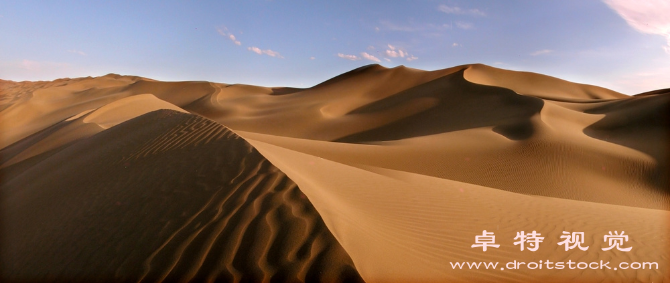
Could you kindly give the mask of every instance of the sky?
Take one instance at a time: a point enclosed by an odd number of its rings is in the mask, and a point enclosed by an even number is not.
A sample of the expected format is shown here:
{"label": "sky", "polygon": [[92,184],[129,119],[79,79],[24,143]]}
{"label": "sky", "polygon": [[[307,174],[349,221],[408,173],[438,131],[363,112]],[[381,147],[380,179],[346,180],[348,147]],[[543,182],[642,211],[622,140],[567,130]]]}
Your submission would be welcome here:
{"label": "sky", "polygon": [[462,1],[458,0],[424,1],[285,1],[278,0],[220,1],[51,1],[0,1],[0,79],[20,81],[49,80],[66,77],[100,76],[110,73],[141,76],[159,80],[174,81],[193,80],[273,86],[309,87],[360,66],[376,63],[390,68],[401,65],[424,70],[436,70],[464,64],[481,63],[500,68],[541,73],[575,82],[597,85],[630,95],[661,88],[670,88],[670,0],[652,0]]}

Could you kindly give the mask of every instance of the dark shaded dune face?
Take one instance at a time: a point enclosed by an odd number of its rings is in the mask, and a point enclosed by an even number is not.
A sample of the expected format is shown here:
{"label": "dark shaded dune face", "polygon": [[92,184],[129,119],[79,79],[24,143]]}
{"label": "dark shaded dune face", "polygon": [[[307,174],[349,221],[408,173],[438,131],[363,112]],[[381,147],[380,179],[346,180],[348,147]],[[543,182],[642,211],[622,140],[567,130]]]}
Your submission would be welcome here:
{"label": "dark shaded dune face", "polygon": [[72,121],[61,121],[18,141],[4,148],[0,149],[0,164],[4,164],[12,158],[36,144],[42,140],[49,137],[52,134],[72,123]]}
{"label": "dark shaded dune face", "polygon": [[380,127],[346,136],[337,140],[339,142],[360,143],[365,142],[396,140],[480,127],[493,126],[493,130],[511,140],[527,139],[535,132],[530,118],[534,115],[539,113],[544,104],[543,99],[519,95],[508,89],[497,87],[475,84],[465,80],[462,70],[417,86],[359,108],[353,111],[347,115],[368,115],[380,112],[390,111],[394,108],[400,108],[407,104],[418,104],[422,101],[431,106],[420,112],[394,121]]}
{"label": "dark shaded dune face", "polygon": [[670,136],[668,130],[670,126],[670,90],[660,90],[642,95],[631,97],[625,100],[615,101],[587,110],[586,113],[597,114],[605,114],[604,118],[584,129],[585,134],[598,139],[628,147],[646,153],[655,159],[658,164],[657,169],[647,177],[655,186],[666,193],[670,193],[670,184],[667,171],[670,159]]}
{"label": "dark shaded dune face", "polygon": [[201,117],[168,110],[159,110],[140,116],[95,135],[2,169],[2,238],[0,254],[2,281],[77,282],[126,281],[196,281],[215,280],[223,282],[351,282],[362,281],[348,255],[329,231],[315,209],[294,183],[256,151],[252,146],[221,125]]}

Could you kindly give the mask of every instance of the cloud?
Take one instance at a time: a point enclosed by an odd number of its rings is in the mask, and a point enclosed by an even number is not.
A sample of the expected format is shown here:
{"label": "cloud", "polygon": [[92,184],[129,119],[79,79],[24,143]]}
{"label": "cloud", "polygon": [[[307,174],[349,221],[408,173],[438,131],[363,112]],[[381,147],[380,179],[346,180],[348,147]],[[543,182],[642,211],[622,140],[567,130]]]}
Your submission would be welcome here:
{"label": "cloud", "polygon": [[269,49],[263,50],[257,47],[252,46],[247,48],[249,50],[260,55],[264,55],[263,54],[273,57],[282,58],[284,58],[280,53]]}
{"label": "cloud", "polygon": [[460,7],[454,6],[451,7],[444,4],[442,4],[438,6],[438,10],[445,13],[450,14],[462,14],[478,16],[485,16],[487,15],[483,12],[477,9],[461,9]]}
{"label": "cloud", "polygon": [[403,57],[403,58],[407,55],[408,55],[405,51],[398,49],[394,46],[389,44],[387,45],[389,49],[385,51],[386,56],[394,58],[399,57]]}
{"label": "cloud", "polygon": [[452,47],[456,47],[461,46],[463,45],[457,43],[453,43],[452,46]]}
{"label": "cloud", "polygon": [[385,58],[383,59],[389,62],[390,62],[392,61],[388,58]]}
{"label": "cloud", "polygon": [[76,54],[83,56],[87,56],[87,54],[82,51],[76,50],[68,50],[68,52]]}
{"label": "cloud", "polygon": [[241,42],[235,39],[237,38],[232,34],[229,34],[229,38],[237,45],[239,45],[237,46],[241,45]]}
{"label": "cloud", "polygon": [[28,70],[34,71],[42,69],[41,68],[41,64],[38,62],[25,59],[20,63],[21,68]]}
{"label": "cloud", "polygon": [[668,78],[670,78],[670,66],[662,66],[658,67],[653,67],[649,69],[646,69],[642,72],[634,72],[616,77],[615,77],[610,81],[601,83],[599,84],[630,95],[646,92],[654,90],[668,88]]}
{"label": "cloud", "polygon": [[53,62],[43,61],[36,61],[25,59],[18,64],[18,68],[22,69],[35,72],[39,72],[44,70],[47,71],[59,70],[70,67],[70,65],[66,63]]}
{"label": "cloud", "polygon": [[356,60],[360,60],[361,58],[355,55],[350,55],[339,53],[336,55],[341,58],[343,58],[349,60],[355,61]]}
{"label": "cloud", "polygon": [[543,50],[536,51],[530,54],[532,56],[536,56],[546,54],[552,53],[553,51],[554,50],[545,49]]}
{"label": "cloud", "polygon": [[256,47],[250,47],[247,49],[258,54],[263,54],[262,50],[260,48]]}
{"label": "cloud", "polygon": [[[417,59],[419,58],[409,53],[405,50],[401,48],[399,48],[390,44],[387,45],[388,49],[386,50],[385,50],[383,54],[388,57],[395,58],[404,58],[408,60],[406,61],[412,61]],[[384,58],[388,61],[390,61],[390,59],[386,58]]]}
{"label": "cloud", "polygon": [[469,30],[467,29],[472,29],[474,27],[471,23],[463,22],[456,22],[456,26],[459,28]]}
{"label": "cloud", "polygon": [[313,60],[316,58],[313,56],[308,59]]}
{"label": "cloud", "polygon": [[223,27],[225,28],[217,28],[217,32],[221,35],[228,38],[235,44],[239,46],[240,44],[241,46],[241,42],[238,40],[236,38],[232,33],[227,32],[227,28]]}
{"label": "cloud", "polygon": [[376,62],[382,62],[379,59],[374,56],[369,54],[365,52],[362,52],[361,55],[363,58]]}
{"label": "cloud", "polygon": [[395,24],[389,21],[380,21],[380,23],[384,28],[386,30],[395,31],[412,32],[422,29],[417,27],[405,25],[401,25]]}
{"label": "cloud", "polygon": [[670,55],[670,2],[666,0],[648,0],[644,1],[628,0],[603,0],[607,5],[615,11],[631,26],[640,32],[644,33],[660,35],[665,37],[667,41],[667,45],[662,48]]}

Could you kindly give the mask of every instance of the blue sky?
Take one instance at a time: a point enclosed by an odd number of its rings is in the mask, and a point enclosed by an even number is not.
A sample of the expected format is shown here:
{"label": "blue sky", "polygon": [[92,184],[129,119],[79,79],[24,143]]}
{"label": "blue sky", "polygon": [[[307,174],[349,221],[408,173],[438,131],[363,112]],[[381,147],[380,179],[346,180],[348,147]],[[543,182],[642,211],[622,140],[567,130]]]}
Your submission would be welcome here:
{"label": "blue sky", "polygon": [[468,63],[482,63],[501,68],[537,72],[577,82],[599,85],[628,94],[670,87],[670,0],[480,1],[232,1],[4,1],[0,3],[0,78],[15,80],[51,80],[63,77],[97,76],[112,73],[136,75],[162,80],[203,80],[227,83],[242,83],[269,86],[308,87],[362,65],[377,63],[387,67],[402,65],[427,70],[435,70]]}

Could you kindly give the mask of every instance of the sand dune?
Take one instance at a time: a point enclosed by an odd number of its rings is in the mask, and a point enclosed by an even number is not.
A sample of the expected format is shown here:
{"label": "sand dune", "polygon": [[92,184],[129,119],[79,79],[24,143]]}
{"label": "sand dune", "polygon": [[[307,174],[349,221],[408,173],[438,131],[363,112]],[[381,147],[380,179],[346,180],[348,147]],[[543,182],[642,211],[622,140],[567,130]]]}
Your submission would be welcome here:
{"label": "sand dune", "polygon": [[[3,217],[2,277],[11,280],[47,280],[198,281],[211,280],[257,282],[279,281],[462,282],[670,282],[670,183],[668,179],[670,132],[670,92],[666,89],[628,96],[610,90],[533,73],[504,70],[475,63],[434,71],[366,65],[307,89],[201,82],[161,82],[140,77],[112,75],[47,82],[0,82],[0,169]],[[452,262],[508,262],[567,261],[656,262],[659,269],[596,270],[584,269],[452,269]],[[513,239],[517,232],[535,230],[545,237],[538,252],[520,251]],[[563,231],[584,232],[589,250],[565,250],[558,243]],[[604,234],[625,230],[632,252],[605,251]],[[494,232],[500,248],[484,252],[471,246],[483,230]]]}
{"label": "sand dune", "polygon": [[219,124],[196,116],[161,109],[139,117],[77,142],[57,153],[46,157],[26,170],[16,171],[11,166],[3,171],[3,234],[2,265],[3,277],[10,280],[49,281],[145,281],[178,280],[271,281],[360,280],[348,256],[325,226],[319,215],[292,181],[268,162],[246,142]]}

